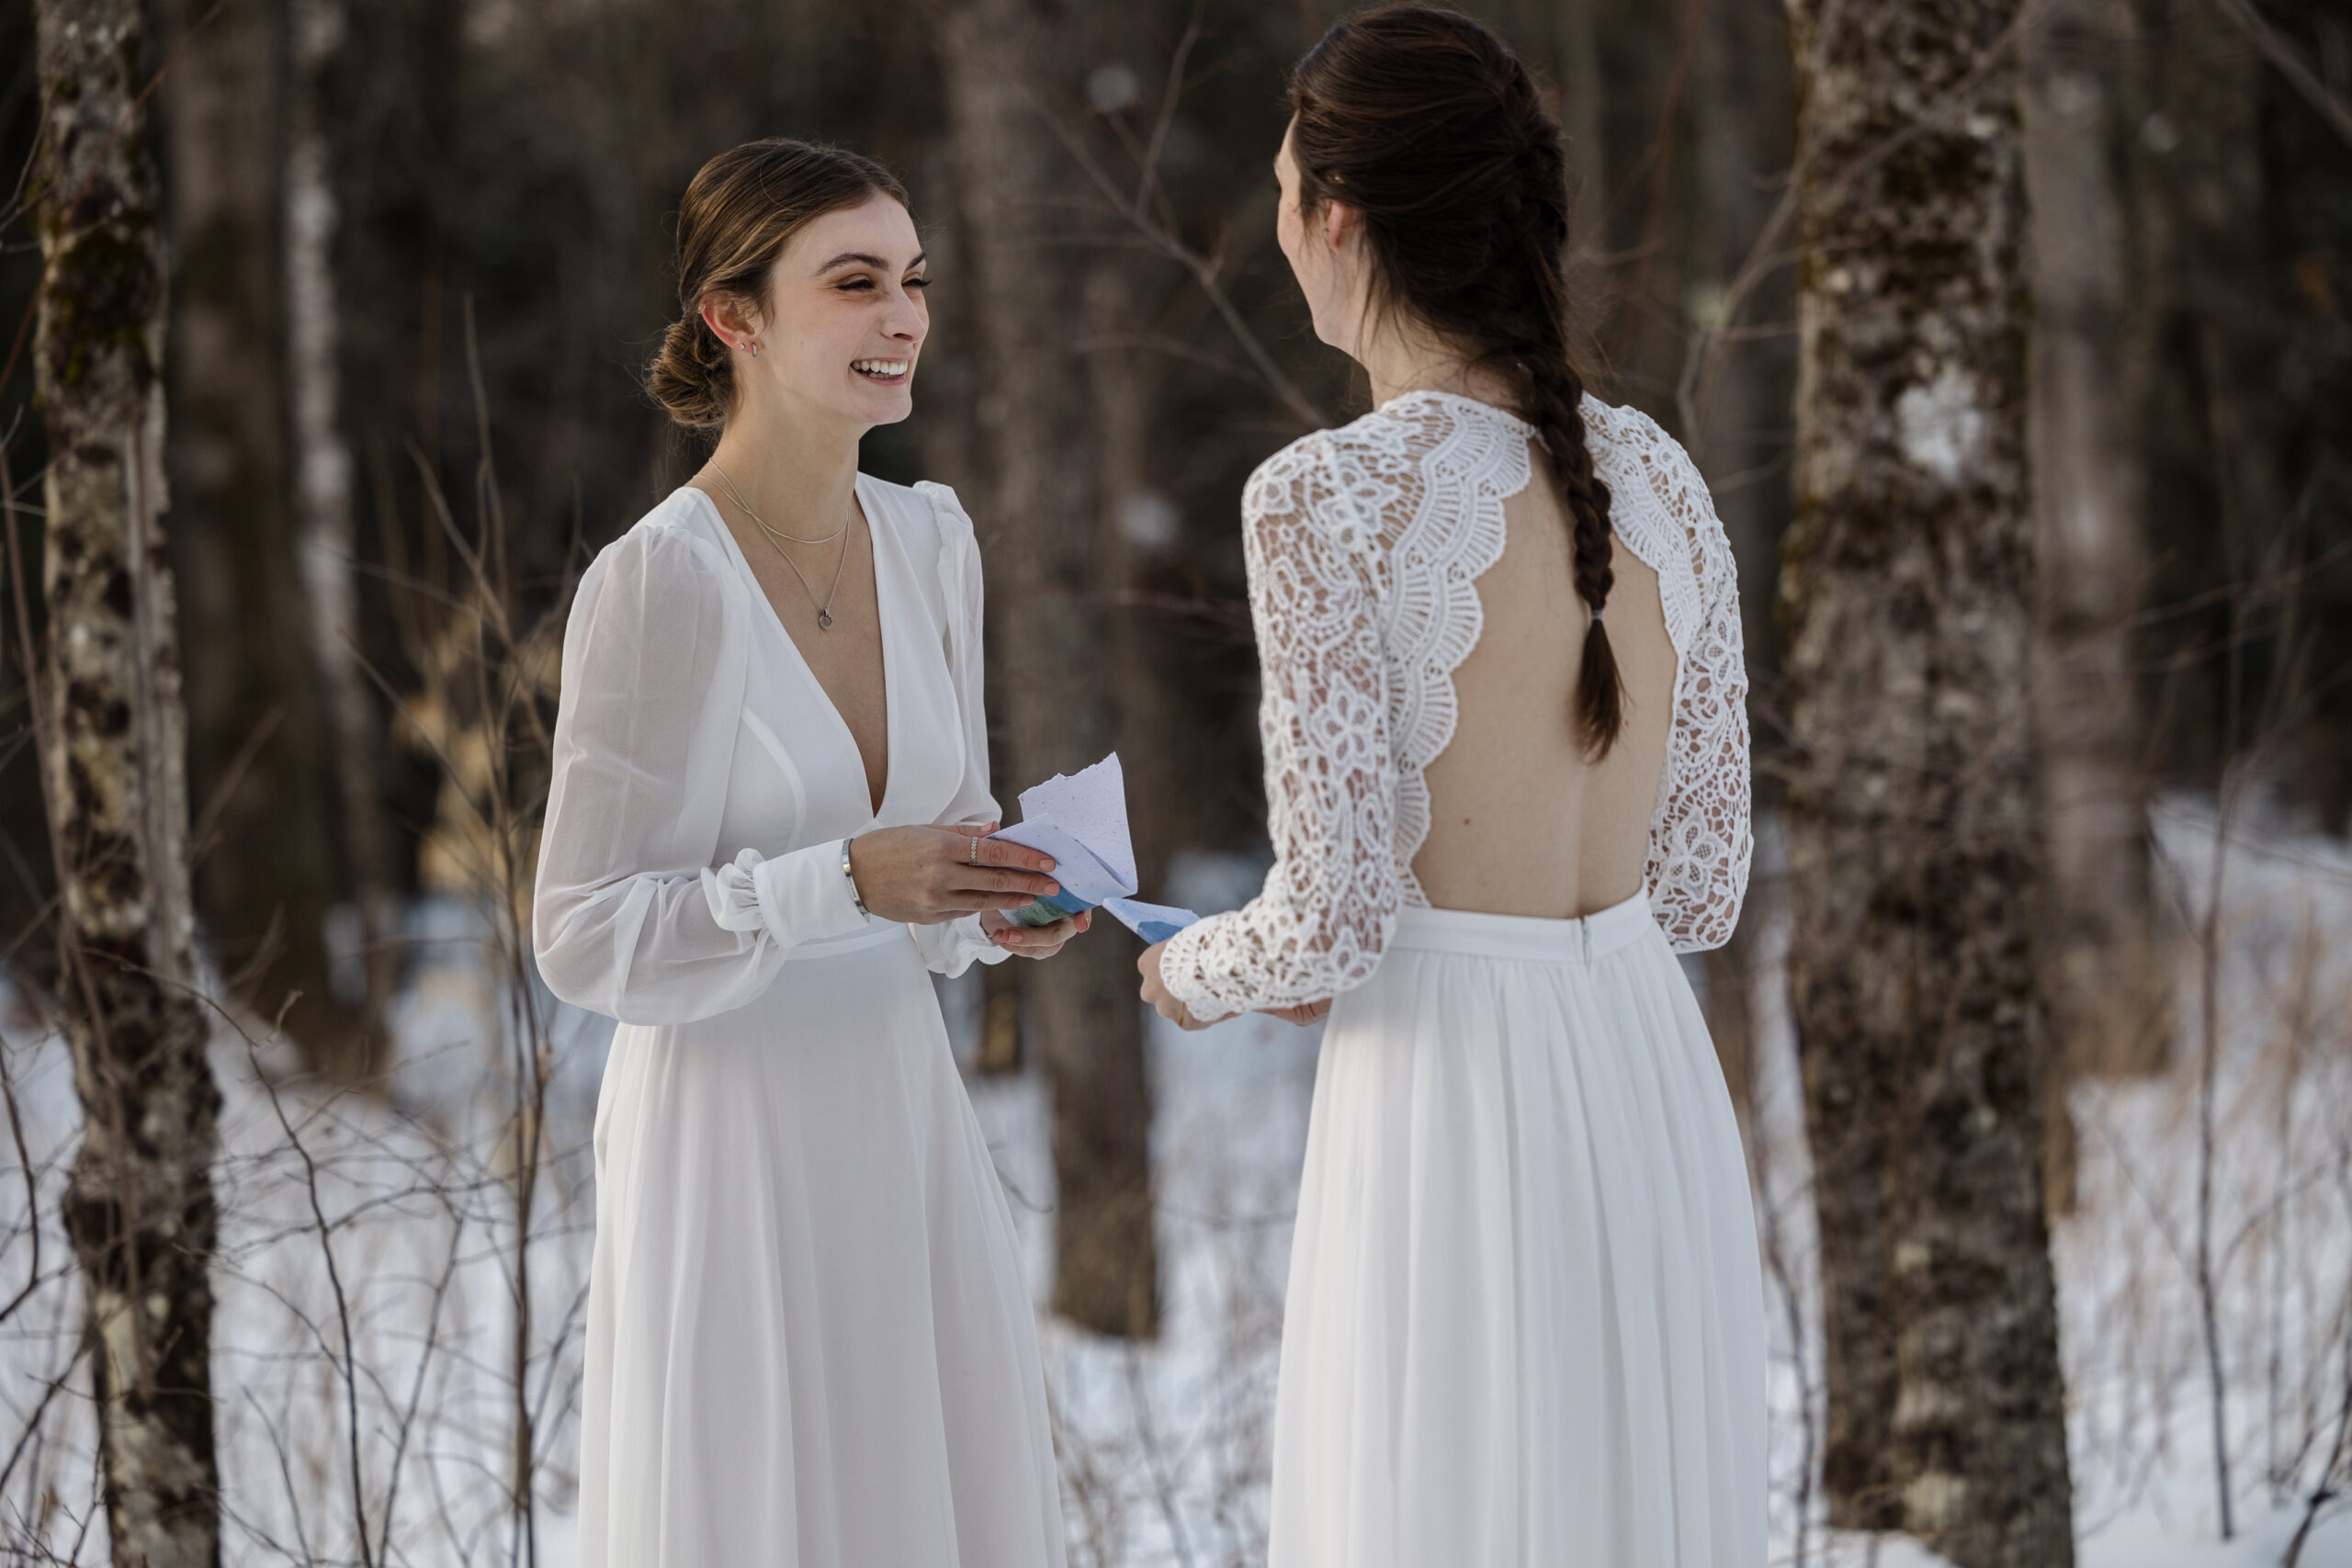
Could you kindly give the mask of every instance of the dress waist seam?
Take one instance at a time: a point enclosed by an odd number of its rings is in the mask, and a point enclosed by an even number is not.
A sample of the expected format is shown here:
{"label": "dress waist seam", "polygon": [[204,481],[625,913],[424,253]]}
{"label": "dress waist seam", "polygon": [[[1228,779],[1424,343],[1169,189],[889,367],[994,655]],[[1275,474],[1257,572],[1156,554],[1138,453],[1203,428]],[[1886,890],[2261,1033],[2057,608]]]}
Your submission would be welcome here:
{"label": "dress waist seam", "polygon": [[1560,919],[1410,906],[1401,909],[1389,948],[1529,962],[1590,964],[1659,931],[1645,889],[1609,908],[1577,919]]}

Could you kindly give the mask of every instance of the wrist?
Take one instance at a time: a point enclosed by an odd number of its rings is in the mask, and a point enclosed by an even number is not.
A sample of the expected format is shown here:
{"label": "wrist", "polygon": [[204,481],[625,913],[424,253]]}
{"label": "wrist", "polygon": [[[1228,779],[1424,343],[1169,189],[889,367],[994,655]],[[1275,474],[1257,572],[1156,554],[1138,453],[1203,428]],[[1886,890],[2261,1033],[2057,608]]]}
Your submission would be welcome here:
{"label": "wrist", "polygon": [[842,875],[848,887],[853,903],[859,915],[871,919],[871,912],[862,897],[856,878],[854,859],[854,838],[845,837],[841,843],[840,867]]}

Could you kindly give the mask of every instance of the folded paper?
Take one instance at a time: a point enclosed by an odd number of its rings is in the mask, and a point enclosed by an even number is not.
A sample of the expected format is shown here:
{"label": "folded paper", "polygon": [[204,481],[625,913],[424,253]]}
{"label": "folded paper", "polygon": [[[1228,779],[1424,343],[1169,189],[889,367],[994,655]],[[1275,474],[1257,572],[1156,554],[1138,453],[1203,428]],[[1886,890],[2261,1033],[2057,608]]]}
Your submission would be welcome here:
{"label": "folded paper", "polygon": [[1198,920],[1191,910],[1136,900],[1137,880],[1125,797],[1123,769],[1115,751],[1076,774],[1058,774],[1022,793],[1019,799],[1024,819],[992,835],[1037,850],[1053,858],[1060,891],[1010,914],[1015,923],[1039,927],[1094,907],[1103,908],[1148,942],[1158,942]]}

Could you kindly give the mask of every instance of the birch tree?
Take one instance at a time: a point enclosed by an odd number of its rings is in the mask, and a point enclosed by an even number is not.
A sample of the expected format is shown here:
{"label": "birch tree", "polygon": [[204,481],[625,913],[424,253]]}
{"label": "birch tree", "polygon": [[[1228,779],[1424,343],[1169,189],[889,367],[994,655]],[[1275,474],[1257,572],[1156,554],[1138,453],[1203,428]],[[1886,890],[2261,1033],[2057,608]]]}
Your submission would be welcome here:
{"label": "birch tree", "polygon": [[1963,1568],[2053,1568],[2072,1562],[2071,1497],[2041,1170],[2044,1100],[2036,966],[2040,807],[2029,701],[2035,575],[2026,429],[2029,311],[2014,0],[1795,0],[1791,12],[1799,78],[1800,349],[1794,517],[1783,548],[1781,598],[1792,754],[1788,803],[1792,987],[1816,1174],[1830,1411],[1824,1479],[1835,1524],[1907,1529]]}
{"label": "birch tree", "polygon": [[51,457],[45,479],[47,644],[40,680],[43,778],[62,900],[60,1008],[85,1122],[64,1212],[82,1278],[113,1561],[124,1568],[209,1568],[219,1562],[218,1492],[209,1366],[216,1209],[210,1183],[219,1098],[205,1060],[206,1029],[194,982],[178,652],[163,522],[164,276],[156,180],[134,72],[145,40],[139,0],[38,0],[38,63],[45,120],[37,211],[44,263],[35,348],[37,382]]}

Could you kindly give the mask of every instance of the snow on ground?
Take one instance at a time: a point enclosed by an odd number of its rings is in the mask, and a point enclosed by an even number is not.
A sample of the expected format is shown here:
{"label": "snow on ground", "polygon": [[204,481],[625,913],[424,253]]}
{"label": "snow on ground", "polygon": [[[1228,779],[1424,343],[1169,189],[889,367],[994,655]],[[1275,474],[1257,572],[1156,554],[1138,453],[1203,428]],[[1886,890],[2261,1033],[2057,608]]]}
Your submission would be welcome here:
{"label": "snow on ground", "polygon": [[[223,1230],[216,1367],[233,1562],[571,1562],[581,1319],[594,1206],[586,1146],[609,1024],[549,1008],[546,1113],[536,1124],[514,1112],[527,1058],[481,1043],[517,1037],[481,916],[438,902],[411,913],[419,962],[399,1014],[400,1063],[389,1100],[269,1085],[287,1064],[225,1030],[214,1058],[224,1085]],[[2212,1394],[2198,1276],[2203,947],[2183,948],[2175,1060],[2160,1077],[2076,1088],[2079,1204],[2053,1231],[2083,1561],[2087,1568],[2250,1568],[2279,1562],[2344,1414],[2352,1316],[2352,849],[2276,822],[2228,833],[2217,922],[2210,1238],[2236,1540],[2218,1540]],[[1254,1017],[1195,1034],[1150,1025],[1163,1291],[1161,1341],[1129,1348],[1040,1318],[1077,1568],[1244,1568],[1262,1562],[1271,1409],[1291,1220],[1319,1032]],[[1911,1542],[1824,1535],[1804,1483],[1821,1394],[1801,1107],[1779,961],[1783,931],[1768,833],[1750,915],[1759,940],[1749,986],[1758,1071],[1747,1118],[1769,1271],[1775,1562],[1813,1564],[1927,1568],[1937,1561]],[[40,1286],[0,1329],[0,1554],[102,1562],[70,1258],[52,1222],[40,1236]],[[1052,1180],[1042,1084],[1030,1075],[969,1081],[1019,1219],[1040,1301],[1050,1274]],[[9,998],[0,1036],[44,1211],[53,1216],[78,1121],[62,1048]],[[2202,931],[2217,841],[2211,805],[2172,800],[2156,813],[2159,878],[2184,930]],[[1251,892],[1260,868],[1241,859],[1186,862],[1168,894],[1200,908],[1229,908]],[[0,1170],[0,1301],[34,1266],[21,1175]],[[2324,1515],[2301,1552],[2311,1568],[2352,1568],[2352,1509]],[[943,985],[953,1035],[974,1033],[977,985]],[[526,1249],[517,1250],[519,1190],[534,1171]],[[530,1508],[517,1507],[518,1439],[527,1446]]]}

